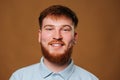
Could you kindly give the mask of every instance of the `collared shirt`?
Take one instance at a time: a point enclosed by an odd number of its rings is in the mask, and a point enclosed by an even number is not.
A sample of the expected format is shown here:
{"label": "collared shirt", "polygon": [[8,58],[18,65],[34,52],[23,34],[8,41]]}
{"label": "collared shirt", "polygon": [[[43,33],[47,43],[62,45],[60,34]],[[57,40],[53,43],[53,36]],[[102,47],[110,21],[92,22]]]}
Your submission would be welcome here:
{"label": "collared shirt", "polygon": [[41,61],[42,62],[33,65],[22,68],[18,70],[13,73],[9,80],[98,80],[98,78],[91,73],[82,68],[75,65],[74,64],[72,60],[71,62],[68,67],[67,67],[63,70],[57,73],[52,72],[52,71],[47,68],[43,61],[44,58],[42,56]]}

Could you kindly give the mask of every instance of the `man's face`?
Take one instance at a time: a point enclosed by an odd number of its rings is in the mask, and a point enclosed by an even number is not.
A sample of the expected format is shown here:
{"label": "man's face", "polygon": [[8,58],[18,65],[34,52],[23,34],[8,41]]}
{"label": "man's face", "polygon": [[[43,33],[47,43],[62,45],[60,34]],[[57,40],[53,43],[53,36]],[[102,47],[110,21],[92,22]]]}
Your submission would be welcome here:
{"label": "man's face", "polygon": [[74,31],[74,25],[71,19],[68,18],[63,16],[59,17],[47,16],[43,21],[41,30],[39,32],[39,41],[41,45],[42,51],[45,58],[50,61],[57,64],[62,64],[60,65],[67,63],[71,56],[73,46],[76,40],[76,35],[77,35]]}

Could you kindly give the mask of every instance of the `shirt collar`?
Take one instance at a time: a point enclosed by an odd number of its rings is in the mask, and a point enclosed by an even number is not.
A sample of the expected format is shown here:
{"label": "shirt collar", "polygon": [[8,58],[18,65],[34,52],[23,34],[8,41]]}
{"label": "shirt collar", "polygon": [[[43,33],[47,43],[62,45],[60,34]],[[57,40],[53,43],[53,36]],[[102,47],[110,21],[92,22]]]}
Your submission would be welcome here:
{"label": "shirt collar", "polygon": [[45,65],[43,61],[44,58],[42,56],[40,63],[40,73],[43,78],[45,78],[49,76],[49,75],[53,73],[53,72],[48,69]]}
{"label": "shirt collar", "polygon": [[[69,78],[74,70],[74,66],[73,61],[72,59],[70,63],[68,66],[69,67],[67,67],[63,70],[57,73],[59,74],[66,80]],[[45,78],[49,76],[53,73],[55,72],[50,71],[45,65],[43,61],[44,57],[41,58],[40,67],[40,73],[43,78]]]}
{"label": "shirt collar", "polygon": [[66,80],[68,80],[69,76],[70,77],[74,70],[74,65],[73,60],[71,60],[69,66],[68,64],[68,68],[67,66],[64,70],[59,72],[60,75]]}

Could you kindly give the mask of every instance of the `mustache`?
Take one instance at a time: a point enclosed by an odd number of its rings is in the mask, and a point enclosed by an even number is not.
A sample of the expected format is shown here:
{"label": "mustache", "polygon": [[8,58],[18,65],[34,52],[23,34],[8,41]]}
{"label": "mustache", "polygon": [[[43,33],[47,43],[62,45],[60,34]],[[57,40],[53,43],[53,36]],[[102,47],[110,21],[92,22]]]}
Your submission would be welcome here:
{"label": "mustache", "polygon": [[49,45],[57,43],[58,44],[60,44],[65,45],[64,41],[60,40],[53,40],[48,43]]}

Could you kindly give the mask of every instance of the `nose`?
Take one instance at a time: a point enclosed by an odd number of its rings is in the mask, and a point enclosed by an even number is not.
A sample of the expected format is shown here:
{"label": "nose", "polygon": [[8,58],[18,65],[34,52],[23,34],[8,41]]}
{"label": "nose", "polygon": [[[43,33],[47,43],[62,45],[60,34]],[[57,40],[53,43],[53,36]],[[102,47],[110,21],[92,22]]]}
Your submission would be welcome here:
{"label": "nose", "polygon": [[54,34],[53,39],[60,40],[64,39],[63,38],[60,31],[58,30],[59,31],[54,31],[56,32],[52,34]]}

